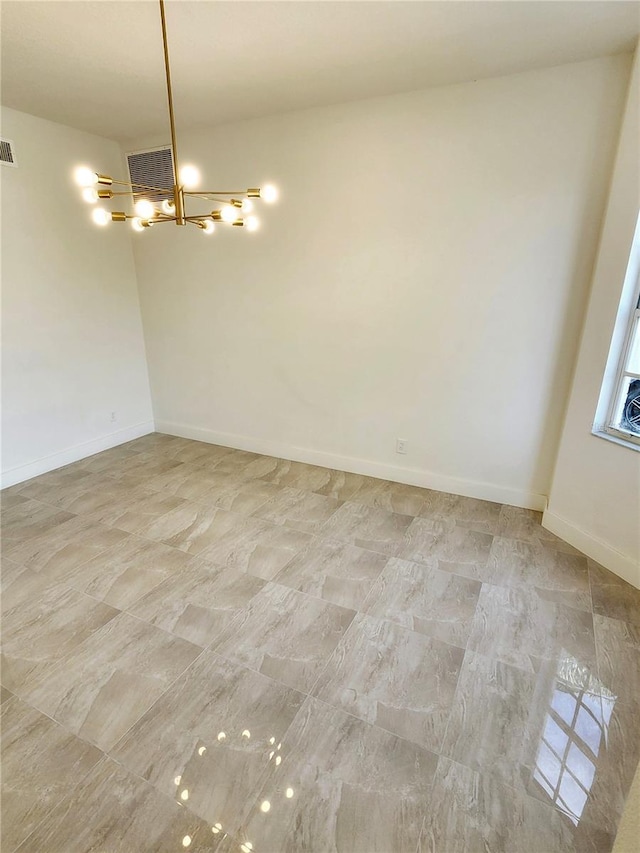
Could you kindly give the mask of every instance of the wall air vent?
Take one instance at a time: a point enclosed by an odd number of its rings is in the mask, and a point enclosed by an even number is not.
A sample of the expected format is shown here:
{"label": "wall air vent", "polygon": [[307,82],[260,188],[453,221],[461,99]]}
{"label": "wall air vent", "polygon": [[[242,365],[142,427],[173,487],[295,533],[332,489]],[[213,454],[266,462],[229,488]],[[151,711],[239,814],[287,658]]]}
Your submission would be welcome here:
{"label": "wall air vent", "polygon": [[158,193],[148,198],[152,201],[158,201],[166,199],[173,199],[173,171],[172,150],[170,146],[165,146],[158,148],[133,152],[126,155],[131,183],[139,185],[135,190],[142,192],[144,187],[153,187],[166,188],[167,193]]}
{"label": "wall air vent", "polygon": [[17,165],[15,154],[15,146],[13,141],[4,138],[0,138],[0,164],[16,167]]}

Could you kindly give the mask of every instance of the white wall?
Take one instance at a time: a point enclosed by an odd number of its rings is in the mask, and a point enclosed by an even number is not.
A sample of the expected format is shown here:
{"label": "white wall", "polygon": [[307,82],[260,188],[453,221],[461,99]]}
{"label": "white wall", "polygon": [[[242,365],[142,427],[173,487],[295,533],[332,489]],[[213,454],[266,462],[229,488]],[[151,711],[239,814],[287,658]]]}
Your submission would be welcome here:
{"label": "white wall", "polygon": [[591,431],[619,304],[640,203],[640,172],[638,142],[640,138],[640,70],[637,54],[632,77],[594,276],[590,300],[552,485],[548,510],[543,518],[546,526],[636,586],[640,588],[640,453],[593,435]]}
{"label": "white wall", "polygon": [[[161,227],[137,236],[134,242],[156,423],[160,430],[540,509],[545,503],[581,325],[629,75],[631,57],[619,56],[519,75],[289,114],[179,136],[181,159],[201,165],[205,187],[258,185],[269,178],[281,186],[283,199],[277,208],[263,208],[264,230],[254,235],[228,229],[209,238],[194,228]],[[396,436],[410,442],[407,456],[395,454]],[[157,137],[137,140],[131,149],[167,142]]]}
{"label": "white wall", "polygon": [[14,141],[18,168],[2,167],[2,454],[2,485],[7,486],[153,430],[147,370],[129,228],[98,228],[91,222],[89,206],[80,200],[78,188],[73,185],[73,169],[78,164],[88,164],[101,171],[121,170],[121,153],[116,143],[3,107],[2,135]]}

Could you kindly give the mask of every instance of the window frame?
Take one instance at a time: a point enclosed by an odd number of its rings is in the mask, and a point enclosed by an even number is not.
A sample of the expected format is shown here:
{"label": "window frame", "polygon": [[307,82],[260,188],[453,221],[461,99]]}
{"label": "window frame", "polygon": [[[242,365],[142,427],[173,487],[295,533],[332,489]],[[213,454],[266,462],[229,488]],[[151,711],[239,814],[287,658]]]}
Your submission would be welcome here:
{"label": "window frame", "polygon": [[640,336],[640,272],[639,270],[634,293],[634,299],[632,303],[635,307],[632,311],[628,320],[624,341],[613,385],[611,391],[604,430],[607,434],[635,445],[640,449],[640,435],[620,428],[614,425],[615,415],[619,408],[620,400],[623,393],[624,382],[627,377],[640,380],[640,373],[635,373],[627,369],[630,357],[633,342],[636,335]]}
{"label": "window frame", "polygon": [[629,359],[633,333],[640,307],[640,210],[638,212],[633,235],[630,243],[628,261],[624,275],[608,352],[601,381],[594,419],[591,430],[592,435],[640,453],[640,436],[628,431],[619,429],[614,423],[614,416],[620,399],[625,376],[636,374],[626,370]]}

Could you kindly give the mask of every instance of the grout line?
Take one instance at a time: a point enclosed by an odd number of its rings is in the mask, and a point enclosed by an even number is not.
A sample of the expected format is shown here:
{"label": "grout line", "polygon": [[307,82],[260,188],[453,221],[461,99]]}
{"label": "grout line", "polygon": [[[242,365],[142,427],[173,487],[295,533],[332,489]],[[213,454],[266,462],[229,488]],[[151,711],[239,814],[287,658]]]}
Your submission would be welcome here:
{"label": "grout line", "polygon": [[459,669],[457,674],[455,687],[449,711],[443,733],[437,753],[439,756],[443,756],[443,751],[454,711],[457,699],[459,694],[461,677],[466,662],[469,656],[473,654],[467,647],[465,647]]}
{"label": "grout line", "polygon": [[[591,604],[591,612],[592,624],[596,662],[596,675],[600,688],[598,692],[599,697],[601,720],[604,721],[604,705],[602,691],[603,683],[600,672],[602,654],[600,648],[600,643],[598,637],[598,632],[596,629],[596,615],[593,609],[593,585],[591,569],[589,565],[589,560],[587,560],[587,566]],[[606,750],[609,745],[609,726],[608,724],[604,726],[603,732]]]}

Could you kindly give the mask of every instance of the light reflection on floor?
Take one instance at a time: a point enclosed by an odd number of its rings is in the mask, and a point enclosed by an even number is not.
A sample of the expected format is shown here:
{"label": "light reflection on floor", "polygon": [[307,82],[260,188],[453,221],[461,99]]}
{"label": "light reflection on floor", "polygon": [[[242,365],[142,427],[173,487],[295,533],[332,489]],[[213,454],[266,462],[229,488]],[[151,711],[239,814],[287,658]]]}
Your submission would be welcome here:
{"label": "light reflection on floor", "polygon": [[533,777],[556,806],[564,811],[577,827],[587,801],[596,773],[596,760],[603,742],[616,699],[598,680],[591,677],[586,688],[579,689],[564,682],[563,677],[567,668],[566,659],[558,670],[558,676],[544,724],[535,764]]}

